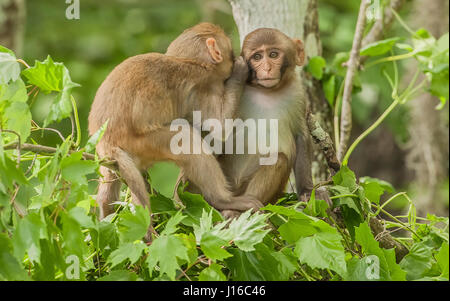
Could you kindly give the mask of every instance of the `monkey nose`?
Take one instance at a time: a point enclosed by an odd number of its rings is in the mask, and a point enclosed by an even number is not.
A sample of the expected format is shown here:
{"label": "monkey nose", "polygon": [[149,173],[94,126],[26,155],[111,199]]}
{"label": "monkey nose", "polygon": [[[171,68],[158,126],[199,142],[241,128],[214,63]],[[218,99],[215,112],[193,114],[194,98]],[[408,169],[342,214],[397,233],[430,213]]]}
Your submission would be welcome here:
{"label": "monkey nose", "polygon": [[271,66],[269,65],[267,65],[263,67],[263,71],[267,72],[268,74],[271,70]]}

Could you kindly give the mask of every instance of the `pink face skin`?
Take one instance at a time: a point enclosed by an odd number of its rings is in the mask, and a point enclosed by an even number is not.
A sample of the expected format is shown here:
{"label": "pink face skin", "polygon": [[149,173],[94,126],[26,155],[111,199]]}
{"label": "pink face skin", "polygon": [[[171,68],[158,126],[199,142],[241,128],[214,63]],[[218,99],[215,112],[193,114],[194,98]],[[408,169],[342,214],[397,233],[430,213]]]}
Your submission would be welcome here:
{"label": "pink face skin", "polygon": [[282,74],[281,70],[284,62],[284,52],[279,49],[272,47],[268,47],[264,45],[255,51],[251,55],[249,62],[253,71],[255,76],[251,81],[251,84],[261,86],[269,89],[274,87],[279,84],[281,80]]}

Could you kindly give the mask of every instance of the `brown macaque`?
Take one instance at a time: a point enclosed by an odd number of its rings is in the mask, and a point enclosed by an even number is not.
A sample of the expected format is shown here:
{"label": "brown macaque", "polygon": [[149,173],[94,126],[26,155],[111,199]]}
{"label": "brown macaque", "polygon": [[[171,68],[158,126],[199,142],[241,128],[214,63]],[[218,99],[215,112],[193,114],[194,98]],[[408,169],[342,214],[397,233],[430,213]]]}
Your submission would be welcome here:
{"label": "brown macaque", "polygon": [[[302,66],[305,59],[303,43],[297,39],[292,39],[276,29],[262,28],[254,31],[247,35],[244,41],[241,54],[249,66],[250,74],[237,113],[237,117],[243,120],[251,119],[258,120],[265,119],[268,125],[270,119],[278,119],[278,157],[274,165],[260,165],[261,153],[251,154],[243,154],[223,155],[219,160],[226,176],[232,185],[232,189],[235,195],[256,198],[264,204],[276,202],[281,195],[287,184],[291,170],[294,168],[297,192],[299,200],[307,201],[313,188],[311,168],[312,154],[312,143],[306,120],[307,102],[300,77],[296,71],[296,66]],[[222,210],[222,214],[226,217],[233,217],[241,213],[235,210]],[[317,190],[316,197],[329,201],[328,195],[325,190]],[[258,127],[258,131],[267,129],[262,129]]]}
{"label": "brown macaque", "polygon": [[[176,163],[195,185],[199,186],[206,200],[214,207],[220,209],[246,210],[259,208],[262,204],[253,197],[241,196],[234,196],[229,188],[224,174],[214,155],[204,153],[196,154],[174,154],[170,147],[172,138],[177,132],[170,130],[170,125],[173,120],[180,118],[191,120],[193,111],[201,111],[203,117],[223,120],[232,116],[238,105],[245,81],[248,76],[248,68],[242,58],[238,58],[233,64],[233,54],[230,40],[219,26],[208,23],[201,23],[185,31],[170,44],[165,54],[153,53],[138,55],[127,59],[116,67],[107,77],[98,90],[93,103],[89,117],[89,131],[92,136],[107,120],[107,128],[97,147],[98,156],[116,160],[120,175],[131,190],[134,202],[150,209],[149,196],[142,174],[154,163],[160,161],[171,161]],[[119,192],[121,183],[116,175],[106,167],[101,167],[100,171],[103,177],[98,190],[97,199],[100,209],[100,219],[114,212],[112,202],[119,201]],[[199,135],[196,130],[190,127],[191,138],[195,135]]]}

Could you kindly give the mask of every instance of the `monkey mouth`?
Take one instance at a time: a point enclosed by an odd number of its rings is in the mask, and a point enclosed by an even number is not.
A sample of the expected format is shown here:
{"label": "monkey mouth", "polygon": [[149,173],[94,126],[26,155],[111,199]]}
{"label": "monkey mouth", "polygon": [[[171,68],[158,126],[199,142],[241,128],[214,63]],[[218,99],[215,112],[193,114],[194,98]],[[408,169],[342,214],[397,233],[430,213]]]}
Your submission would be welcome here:
{"label": "monkey mouth", "polygon": [[264,87],[269,88],[276,86],[279,83],[280,79],[278,78],[263,78],[261,79],[257,79],[257,84]]}

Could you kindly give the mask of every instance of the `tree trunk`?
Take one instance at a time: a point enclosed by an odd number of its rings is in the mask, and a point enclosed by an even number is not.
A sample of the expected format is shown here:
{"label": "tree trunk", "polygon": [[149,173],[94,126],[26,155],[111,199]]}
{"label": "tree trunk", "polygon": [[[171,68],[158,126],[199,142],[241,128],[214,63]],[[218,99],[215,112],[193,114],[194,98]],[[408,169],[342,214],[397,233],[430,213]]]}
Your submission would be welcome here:
{"label": "tree trunk", "polygon": [[25,20],[25,0],[0,0],[0,45],[8,48],[14,51],[19,58],[22,53],[22,47],[24,30]]}
{"label": "tree trunk", "polygon": [[[306,64],[309,58],[323,54],[319,34],[317,0],[229,0],[232,7],[233,16],[238,28],[241,46],[246,35],[256,29],[261,27],[276,28],[292,38],[299,38],[304,42],[306,55]],[[308,100],[310,109],[316,116],[321,125],[328,133],[332,134],[331,110],[324,96],[321,82],[316,80],[299,68],[299,71],[305,87],[305,96]],[[315,146],[314,159],[312,166],[313,172],[313,177],[315,182],[326,179],[328,175],[328,170],[323,153]]]}
{"label": "tree trunk", "polygon": [[[448,215],[448,209],[445,210],[444,195],[439,195],[439,187],[448,175],[448,163],[449,147],[448,118],[449,111],[448,103],[442,111],[435,110],[435,106],[439,105],[439,100],[430,94],[426,93],[411,101],[409,104],[411,115],[411,121],[409,125],[410,139],[408,146],[409,152],[407,156],[407,166],[414,171],[417,191],[418,194],[416,198],[418,213],[425,214],[428,212],[440,215]],[[437,39],[449,30],[449,4],[448,0],[435,0],[431,1],[421,0],[417,0],[413,2],[413,9],[411,17],[411,22],[416,29],[422,27],[426,29]],[[414,74],[416,66],[412,66],[409,70],[408,74]]]}

